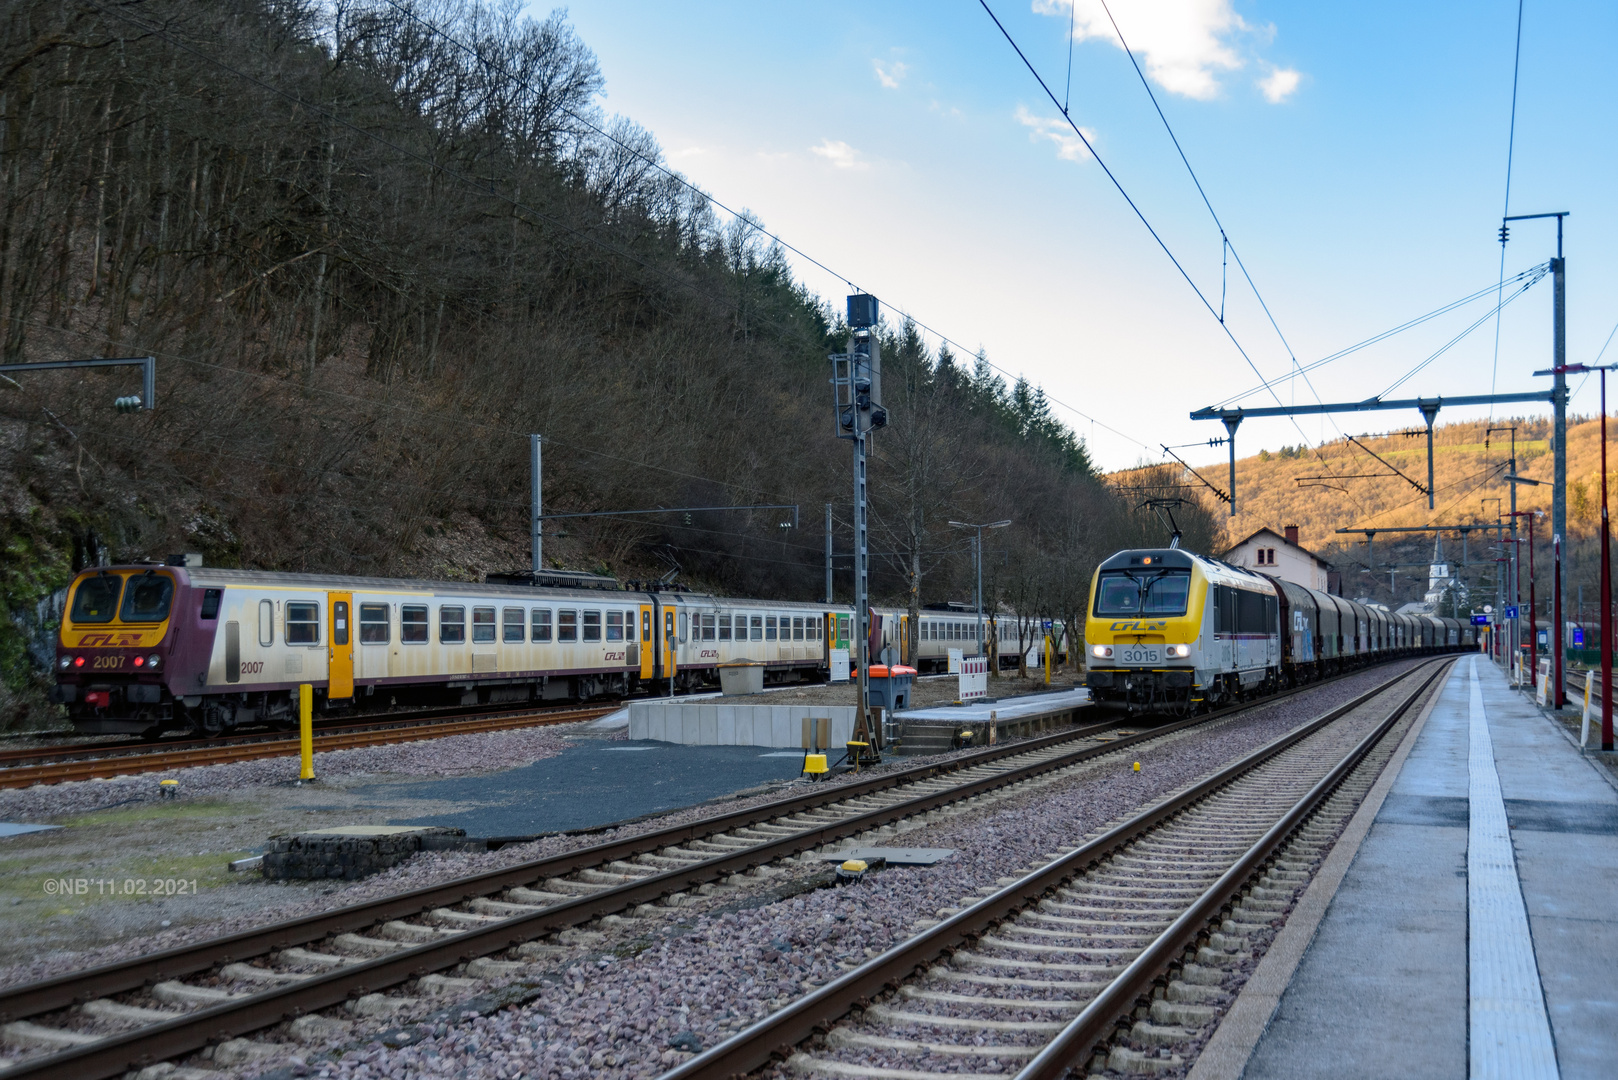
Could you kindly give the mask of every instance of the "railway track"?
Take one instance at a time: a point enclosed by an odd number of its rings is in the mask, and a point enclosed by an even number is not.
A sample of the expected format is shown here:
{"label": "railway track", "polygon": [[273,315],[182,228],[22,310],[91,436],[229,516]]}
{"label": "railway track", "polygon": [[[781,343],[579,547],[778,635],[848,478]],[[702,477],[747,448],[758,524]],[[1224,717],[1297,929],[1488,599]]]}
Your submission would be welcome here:
{"label": "railway track", "polygon": [[[0,754],[0,789],[59,783],[299,754],[299,735],[279,732],[200,740],[187,740],[173,748],[152,743],[54,748],[36,748]],[[599,718],[622,707],[612,704],[537,712],[527,709],[457,719],[403,718],[318,730],[313,738],[315,753],[459,735],[586,721]],[[38,764],[27,764],[41,758],[50,759]]]}
{"label": "railway track", "polygon": [[[1245,705],[1140,731],[1105,722],[895,772],[818,788],[798,796],[382,899],[61,977],[0,991],[0,1038],[17,1057],[3,1070],[6,1077],[107,1078],[292,1020],[294,1039],[319,1010],[345,1005],[359,1015],[380,1016],[414,1001],[380,993],[412,982],[414,995],[464,991],[468,981],[435,974],[463,963],[472,977],[518,974],[559,949],[541,940],[644,905],[682,906],[763,878],[795,873],[775,865],[797,858],[814,863],[814,850],[961,803],[1007,796],[1058,778],[1061,772],[1256,707]],[[1258,702],[1266,705],[1316,684]]]}
{"label": "railway track", "polygon": [[746,1075],[783,1059],[790,1075],[918,1080],[935,1075],[1051,1080],[1090,1066],[1143,1075],[1185,1067],[1171,1047],[1194,1042],[1228,996],[1223,987],[1250,952],[1249,936],[1269,933],[1272,921],[1287,910],[1399,741],[1386,737],[1447,668],[1450,661],[1430,663],[1319,718],[1046,863],[945,915],[944,920],[667,1073],[663,1080],[709,1080]]}

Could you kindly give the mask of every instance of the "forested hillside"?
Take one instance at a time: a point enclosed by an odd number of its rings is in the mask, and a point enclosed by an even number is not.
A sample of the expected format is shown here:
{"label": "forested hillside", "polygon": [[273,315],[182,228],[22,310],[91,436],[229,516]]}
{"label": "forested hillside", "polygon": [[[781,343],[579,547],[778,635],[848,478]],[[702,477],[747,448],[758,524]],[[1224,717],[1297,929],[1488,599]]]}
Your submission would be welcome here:
{"label": "forested hillside", "polygon": [[[8,362],[149,354],[158,357],[158,409],[124,416],[111,403],[138,386],[131,371],[33,373],[0,383],[2,600],[13,615],[0,629],[7,720],[40,708],[15,620],[67,577],[90,532],[119,561],[200,550],[213,565],[470,579],[528,565],[528,433],[544,434],[546,508],[577,511],[783,503],[803,507],[797,530],[778,512],[573,519],[547,531],[547,562],[634,579],[663,576],[724,592],[809,598],[822,592],[822,508],[835,505],[839,551],[848,550],[849,447],[834,438],[825,354],[845,347],[840,299],[809,294],[751,221],[722,218],[703,195],[663,169],[654,135],[603,110],[597,61],[560,12],[542,19],[456,0],[62,2],[19,0],[6,6],[0,68],[0,351]],[[1078,612],[1097,556],[1166,533],[1141,503],[1160,476],[1119,496],[1093,475],[1083,444],[1052,415],[1037,387],[1001,380],[985,360],[932,353],[911,326],[883,326],[888,428],[877,435],[873,466],[876,593],[901,604],[964,598],[970,589],[965,537],[949,519],[1015,522],[992,534],[984,564],[989,597],[1058,617]],[[1209,547],[1218,524],[1208,512],[1181,510],[1190,546]]]}

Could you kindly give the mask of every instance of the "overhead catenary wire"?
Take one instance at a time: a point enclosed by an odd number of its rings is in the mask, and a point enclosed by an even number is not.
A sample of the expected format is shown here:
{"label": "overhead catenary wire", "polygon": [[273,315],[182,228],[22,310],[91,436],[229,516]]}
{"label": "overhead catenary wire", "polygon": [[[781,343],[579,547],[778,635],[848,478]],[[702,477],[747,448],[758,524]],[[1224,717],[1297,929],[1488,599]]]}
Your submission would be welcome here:
{"label": "overhead catenary wire", "polygon": [[[1520,53],[1524,7],[1524,0],[1519,0],[1515,40],[1513,76],[1510,116],[1508,131],[1508,153],[1506,166],[1505,191],[1500,238],[1501,247],[1499,292],[1503,292],[1507,236],[1506,218],[1510,210],[1510,192],[1514,145],[1515,120],[1520,70]],[[1496,392],[1500,335],[1500,306],[1497,300],[1493,358],[1491,368],[1491,396]],[[1493,419],[1493,404],[1491,404],[1488,418]]]}

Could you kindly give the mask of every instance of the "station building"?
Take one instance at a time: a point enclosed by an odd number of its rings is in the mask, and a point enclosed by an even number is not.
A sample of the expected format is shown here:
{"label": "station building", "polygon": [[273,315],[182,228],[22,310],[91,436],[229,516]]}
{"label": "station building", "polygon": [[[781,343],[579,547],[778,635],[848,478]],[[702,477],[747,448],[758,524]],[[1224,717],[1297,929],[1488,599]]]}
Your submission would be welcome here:
{"label": "station building", "polygon": [[1340,593],[1340,587],[1333,588],[1335,576],[1330,563],[1300,545],[1298,525],[1286,525],[1282,534],[1266,527],[1255,532],[1220,555],[1225,562],[1323,592]]}

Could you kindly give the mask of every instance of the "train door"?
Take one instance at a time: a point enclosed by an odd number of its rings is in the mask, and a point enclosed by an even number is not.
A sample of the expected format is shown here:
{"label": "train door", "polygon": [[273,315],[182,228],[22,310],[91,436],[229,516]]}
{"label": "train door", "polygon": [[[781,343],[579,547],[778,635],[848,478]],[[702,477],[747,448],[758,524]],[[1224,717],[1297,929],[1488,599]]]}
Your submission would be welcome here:
{"label": "train door", "polygon": [[656,675],[656,663],[657,647],[653,642],[656,615],[652,604],[642,604],[639,608],[639,677],[644,681],[652,680]]}
{"label": "train door", "polygon": [[354,697],[354,660],[351,639],[351,622],[352,594],[331,592],[328,596],[328,700],[348,699]]}
{"label": "train door", "polygon": [[677,648],[676,627],[676,612],[671,606],[662,610],[663,627],[661,655],[662,659],[662,670],[658,675],[662,678],[672,678],[676,672],[676,652]]}

